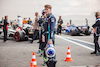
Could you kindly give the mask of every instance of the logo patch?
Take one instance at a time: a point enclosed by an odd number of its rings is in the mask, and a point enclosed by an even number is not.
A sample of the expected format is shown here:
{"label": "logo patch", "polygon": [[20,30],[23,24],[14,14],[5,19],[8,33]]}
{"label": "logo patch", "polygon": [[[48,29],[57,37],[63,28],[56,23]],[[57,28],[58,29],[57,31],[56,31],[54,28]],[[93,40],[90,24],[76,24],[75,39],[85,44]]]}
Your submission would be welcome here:
{"label": "logo patch", "polygon": [[51,18],[51,22],[54,22],[54,18]]}

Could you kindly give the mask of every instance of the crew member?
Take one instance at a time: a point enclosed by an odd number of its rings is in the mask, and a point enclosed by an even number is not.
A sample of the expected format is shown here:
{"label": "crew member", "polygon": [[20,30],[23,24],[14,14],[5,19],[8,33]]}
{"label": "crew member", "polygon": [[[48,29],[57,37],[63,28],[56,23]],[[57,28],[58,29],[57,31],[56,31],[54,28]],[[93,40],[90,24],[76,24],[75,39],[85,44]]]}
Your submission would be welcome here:
{"label": "crew member", "polygon": [[59,34],[61,34],[62,27],[63,21],[61,18],[61,16],[59,16],[58,25],[57,30],[57,34],[61,33]]}
{"label": "crew member", "polygon": [[8,41],[7,40],[7,29],[8,29],[7,25],[9,24],[8,21],[8,16],[5,16],[4,23],[3,21],[3,26],[4,38],[4,42]]}
{"label": "crew member", "polygon": [[0,24],[3,23],[4,20],[2,16],[2,21],[1,19]]}
{"label": "crew member", "polygon": [[19,17],[18,15],[17,23],[18,21],[18,26],[21,27],[22,30],[23,24],[23,20],[20,15]]}
{"label": "crew member", "polygon": [[23,24],[27,24],[28,23],[26,19],[24,17]]}
{"label": "crew member", "polygon": [[30,18],[29,17],[28,24],[32,25],[31,24],[32,22]]}
{"label": "crew member", "polygon": [[42,36],[44,32],[44,26],[43,28],[45,21],[46,17],[45,12],[45,10],[42,10],[42,14],[41,19],[40,17],[38,22],[40,27],[39,34],[39,43],[38,41],[39,45],[39,49],[37,53],[40,53],[41,51],[40,58],[43,54],[43,49],[44,49],[42,45]]}
{"label": "crew member", "polygon": [[4,22],[3,16],[2,19],[0,22],[0,29],[2,26],[3,21]]}
{"label": "crew member", "polygon": [[34,30],[35,30],[31,41],[29,42],[32,43],[33,43],[33,42],[36,38],[37,37],[39,36],[39,22],[38,24],[39,16],[37,11],[35,14],[35,17],[36,15],[34,26]]}
{"label": "crew member", "polygon": [[100,13],[98,12],[97,11],[95,17],[96,15],[96,23],[92,25],[94,26],[92,26],[94,29],[94,39],[95,47],[95,51],[90,54],[96,54],[96,56],[99,56],[100,54],[100,49],[98,41],[99,36],[96,35],[96,28],[99,27],[100,27]]}

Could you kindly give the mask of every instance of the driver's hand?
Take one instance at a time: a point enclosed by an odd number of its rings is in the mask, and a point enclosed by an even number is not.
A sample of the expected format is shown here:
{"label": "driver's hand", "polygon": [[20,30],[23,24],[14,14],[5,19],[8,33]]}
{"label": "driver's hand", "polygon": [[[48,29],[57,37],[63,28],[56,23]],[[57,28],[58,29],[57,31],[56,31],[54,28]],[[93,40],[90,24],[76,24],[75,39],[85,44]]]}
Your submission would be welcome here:
{"label": "driver's hand", "polygon": [[52,39],[49,39],[48,44],[52,44]]}

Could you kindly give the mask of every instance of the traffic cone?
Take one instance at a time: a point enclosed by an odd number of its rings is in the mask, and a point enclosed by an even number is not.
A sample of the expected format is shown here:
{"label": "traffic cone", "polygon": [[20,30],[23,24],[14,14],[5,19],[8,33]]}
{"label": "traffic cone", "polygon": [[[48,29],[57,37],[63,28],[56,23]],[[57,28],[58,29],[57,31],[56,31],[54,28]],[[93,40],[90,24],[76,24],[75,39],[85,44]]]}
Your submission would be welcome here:
{"label": "traffic cone", "polygon": [[32,62],[31,61],[30,67],[34,67]]}
{"label": "traffic cone", "polygon": [[65,60],[66,61],[73,61],[71,58],[70,49],[68,46],[67,56]]}
{"label": "traffic cone", "polygon": [[32,60],[31,63],[30,67],[37,67],[36,59],[35,54],[35,52],[33,52]]}

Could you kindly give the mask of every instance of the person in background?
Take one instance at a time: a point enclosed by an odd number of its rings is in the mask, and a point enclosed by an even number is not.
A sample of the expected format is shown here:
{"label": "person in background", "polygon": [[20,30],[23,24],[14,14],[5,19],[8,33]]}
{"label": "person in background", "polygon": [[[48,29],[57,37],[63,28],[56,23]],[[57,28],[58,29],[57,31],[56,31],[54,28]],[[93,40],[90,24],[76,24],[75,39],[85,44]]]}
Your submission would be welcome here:
{"label": "person in background", "polygon": [[18,15],[17,23],[18,21],[18,26],[22,28],[23,26],[23,20],[20,15],[19,17]]}
{"label": "person in background", "polygon": [[4,42],[8,41],[7,40],[7,31],[8,27],[7,27],[9,23],[8,22],[8,16],[5,16],[4,23],[3,21],[3,26],[4,38]]}
{"label": "person in background", "polygon": [[61,16],[59,16],[58,25],[57,30],[57,34],[61,33],[59,34],[61,34],[62,27],[63,21],[61,18]]}
{"label": "person in background", "polygon": [[96,17],[96,21],[95,24],[92,25],[92,26],[94,29],[94,39],[95,47],[95,51],[90,54],[96,54],[96,56],[99,56],[100,54],[100,47],[98,42],[99,36],[96,36],[96,27],[100,27],[100,12],[96,12],[95,17]]}
{"label": "person in background", "polygon": [[30,18],[29,17],[28,24],[32,25],[31,24],[32,22]]}
{"label": "person in background", "polygon": [[42,14],[41,19],[40,17],[38,22],[40,27],[39,34],[39,49],[37,53],[38,54],[39,52],[40,54],[41,52],[40,57],[42,57],[44,48],[42,43],[42,39],[44,32],[44,26],[46,19],[46,17],[45,10],[42,10]]}
{"label": "person in background", "polygon": [[23,24],[27,24],[28,23],[26,19],[24,18],[23,20]]}
{"label": "person in background", "polygon": [[3,16],[2,19],[0,22],[0,29],[2,26],[3,21],[4,22]]}
{"label": "person in background", "polygon": [[10,21],[11,27],[13,22],[14,21]]}
{"label": "person in background", "polygon": [[12,25],[12,26],[15,31],[15,25],[16,25],[14,21],[13,20]]}
{"label": "person in background", "polygon": [[28,18],[25,19],[28,21]]}
{"label": "person in background", "polygon": [[39,36],[39,22],[38,24],[39,17],[38,12],[35,12],[35,17],[36,15],[34,25],[34,30],[35,30],[31,41],[30,42],[30,43],[34,43],[33,42],[36,38],[37,37]]}
{"label": "person in background", "polygon": [[3,23],[4,20],[2,16],[2,21],[1,19],[0,24]]}

